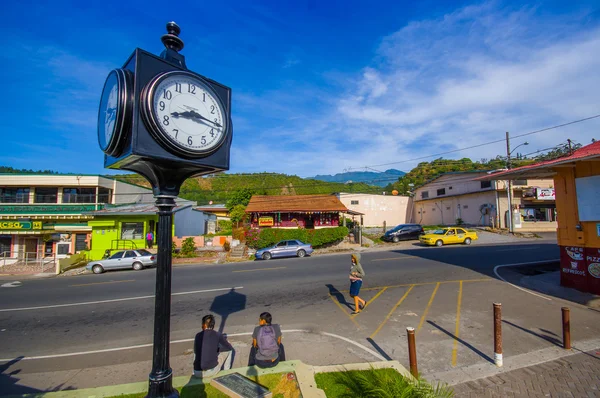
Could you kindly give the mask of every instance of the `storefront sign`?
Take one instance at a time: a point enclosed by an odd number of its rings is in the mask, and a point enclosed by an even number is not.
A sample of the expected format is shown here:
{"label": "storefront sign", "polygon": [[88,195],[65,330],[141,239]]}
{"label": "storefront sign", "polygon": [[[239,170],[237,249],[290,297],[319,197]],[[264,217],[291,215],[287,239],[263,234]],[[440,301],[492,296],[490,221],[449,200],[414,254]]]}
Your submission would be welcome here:
{"label": "storefront sign", "polygon": [[23,230],[42,229],[42,222],[22,221],[2,221],[0,224],[0,230]]}
{"label": "storefront sign", "polygon": [[[0,214],[75,214],[97,210],[95,205],[82,205],[78,204],[74,205],[64,204],[59,204],[57,205],[0,205]],[[98,205],[98,210],[103,209],[103,205]]]}
{"label": "storefront sign", "polygon": [[274,218],[272,217],[259,217],[258,221],[258,225],[261,226],[273,226],[274,224]]}
{"label": "storefront sign", "polygon": [[536,189],[537,199],[540,200],[555,200],[555,189],[553,188],[538,188]]}

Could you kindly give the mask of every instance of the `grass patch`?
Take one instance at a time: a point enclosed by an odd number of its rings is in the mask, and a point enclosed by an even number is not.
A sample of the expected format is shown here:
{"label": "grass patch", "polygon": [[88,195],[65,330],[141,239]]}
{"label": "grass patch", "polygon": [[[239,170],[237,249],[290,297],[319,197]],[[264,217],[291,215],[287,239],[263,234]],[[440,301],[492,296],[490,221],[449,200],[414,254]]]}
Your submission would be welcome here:
{"label": "grass patch", "polygon": [[448,387],[444,385],[433,386],[424,380],[414,381],[404,377],[394,369],[387,368],[385,369],[373,369],[362,371],[351,371],[327,373],[320,373],[315,375],[317,387],[323,390],[328,398],[346,398],[357,397],[380,398],[424,398],[453,397],[453,391]]}
{"label": "grass patch", "polygon": [[[288,377],[288,373],[277,373],[258,376],[247,376],[248,378],[269,389],[273,394],[273,398],[300,398],[300,391],[296,380],[295,373],[290,373],[295,376],[292,378]],[[213,387],[208,382],[205,384],[197,384],[183,387],[178,389],[181,398],[228,398],[228,395],[225,394]],[[145,391],[144,393],[115,396],[110,398],[143,398],[147,395]]]}

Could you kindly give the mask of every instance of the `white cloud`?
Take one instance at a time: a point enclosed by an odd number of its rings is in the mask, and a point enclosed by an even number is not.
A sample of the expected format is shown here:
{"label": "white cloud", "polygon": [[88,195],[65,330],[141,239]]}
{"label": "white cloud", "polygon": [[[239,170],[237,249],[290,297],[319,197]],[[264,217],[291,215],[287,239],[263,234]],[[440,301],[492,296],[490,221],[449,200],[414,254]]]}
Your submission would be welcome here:
{"label": "white cloud", "polygon": [[[341,172],[344,168],[397,162],[502,139],[506,130],[514,135],[586,117],[600,113],[600,27],[582,23],[586,13],[549,16],[534,8],[510,9],[500,8],[493,2],[461,9],[434,20],[414,21],[382,40],[371,64],[358,73],[356,81],[345,86],[332,107],[321,113],[313,123],[287,126],[279,135],[307,136],[306,144],[296,149],[293,157],[270,150],[268,164],[303,176]],[[530,152],[563,142],[567,137],[587,145],[594,136],[599,139],[600,119],[527,137]],[[459,152],[446,157],[492,158],[505,151],[504,143]],[[395,167],[409,171],[417,162],[398,163]],[[525,141],[516,139],[514,145]]]}

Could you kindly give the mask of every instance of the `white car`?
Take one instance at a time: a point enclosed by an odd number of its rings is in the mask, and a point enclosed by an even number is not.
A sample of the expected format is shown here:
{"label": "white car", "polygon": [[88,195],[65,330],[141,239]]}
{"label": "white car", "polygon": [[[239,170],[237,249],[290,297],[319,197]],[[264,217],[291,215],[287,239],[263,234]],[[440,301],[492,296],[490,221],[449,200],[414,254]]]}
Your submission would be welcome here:
{"label": "white car", "polygon": [[126,269],[141,270],[147,267],[156,266],[156,255],[144,249],[137,249],[133,250],[124,250],[116,252],[106,259],[89,262],[85,269],[91,270],[94,274],[99,274],[109,270],[118,269]]}

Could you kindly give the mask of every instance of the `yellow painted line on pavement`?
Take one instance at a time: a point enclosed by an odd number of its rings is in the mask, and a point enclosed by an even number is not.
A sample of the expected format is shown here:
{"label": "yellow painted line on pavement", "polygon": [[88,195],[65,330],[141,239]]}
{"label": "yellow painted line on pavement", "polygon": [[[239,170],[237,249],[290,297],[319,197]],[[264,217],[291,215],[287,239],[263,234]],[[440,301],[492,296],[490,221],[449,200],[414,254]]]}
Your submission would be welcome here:
{"label": "yellow painted line on pavement", "polygon": [[97,282],[83,284],[80,284],[70,285],[70,287],[78,287],[83,286],[100,285],[107,284],[120,283],[133,282],[136,280],[123,280],[121,281],[117,281]]}
{"label": "yellow painted line on pavement", "polygon": [[[430,285],[439,283],[442,284],[449,283],[470,282],[482,282],[493,281],[496,279],[488,278],[481,278],[483,279],[459,280],[439,281],[408,284],[403,284],[384,286],[373,287],[365,288],[361,288],[361,291],[374,290],[378,290],[384,288],[394,288],[398,287],[417,286]],[[344,290],[339,292],[349,293],[349,290]]]}
{"label": "yellow painted line on pavement", "polygon": [[459,334],[460,324],[460,312],[461,308],[462,294],[463,283],[461,280],[459,284],[459,289],[457,302],[456,321],[455,333],[455,337],[453,345],[452,358],[452,365],[454,368],[457,364],[457,351]]}
{"label": "yellow painted line on pavement", "polygon": [[[364,307],[363,306],[363,310],[365,309],[381,295],[386,289],[387,291],[387,287],[385,287],[375,295],[371,300],[367,301]],[[353,317],[357,316],[359,314],[353,314],[355,315],[350,315]]]}
{"label": "yellow painted line on pavement", "polygon": [[335,298],[330,294],[329,296],[331,299],[346,316],[358,327],[359,327],[358,323],[356,321],[344,308],[339,302],[340,301],[335,300]]}
{"label": "yellow painted line on pavement", "polygon": [[241,270],[231,271],[234,273],[249,272],[260,271],[273,270],[284,269],[288,267],[274,267],[272,268],[261,268],[257,269]]}
{"label": "yellow painted line on pavement", "polygon": [[418,326],[414,334],[418,333],[422,326],[425,320],[427,314],[431,306],[435,296],[439,288],[440,284],[440,282],[438,282],[435,287],[433,292],[427,305],[422,316]]}
{"label": "yellow painted line on pavement", "polygon": [[409,289],[407,290],[403,296],[395,305],[390,312],[389,312],[384,320],[372,334],[370,337],[372,339],[375,337],[387,322],[396,309],[398,308],[408,295],[415,285],[411,285]]}
{"label": "yellow painted line on pavement", "polygon": [[393,257],[389,258],[375,259],[371,260],[371,262],[384,261],[388,261],[404,259],[409,258],[415,258],[418,256],[404,256],[400,257]]}

